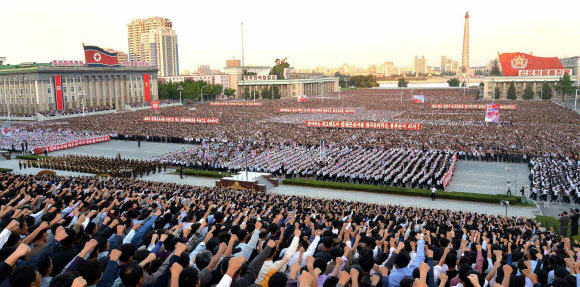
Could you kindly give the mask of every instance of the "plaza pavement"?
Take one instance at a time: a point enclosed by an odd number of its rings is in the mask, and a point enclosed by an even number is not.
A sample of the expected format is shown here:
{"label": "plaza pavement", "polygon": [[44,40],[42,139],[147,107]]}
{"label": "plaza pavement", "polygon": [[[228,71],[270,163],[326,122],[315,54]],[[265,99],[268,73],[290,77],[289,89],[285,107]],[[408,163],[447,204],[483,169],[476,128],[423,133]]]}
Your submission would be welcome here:
{"label": "plaza pavement", "polygon": [[[490,162],[458,160],[456,164],[455,171],[449,184],[445,189],[446,191],[465,192],[488,194],[506,194],[508,181],[512,182],[511,189],[512,195],[522,195],[519,192],[521,186],[530,185],[529,175],[530,171],[527,164],[499,162]],[[506,167],[511,167],[511,171],[505,171]]]}
{"label": "plaza pavement", "polygon": [[[505,215],[505,207],[498,204],[477,203],[451,200],[440,200],[432,201],[428,198],[381,194],[320,188],[301,187],[282,184],[278,187],[270,188],[268,192],[290,195],[300,195],[331,199],[340,199],[363,202],[432,208],[442,208],[457,211],[481,212],[489,214]],[[50,153],[51,156],[74,154],[113,157],[120,153],[123,158],[127,158],[147,160],[154,156],[177,150],[188,145],[180,144],[141,142],[141,148],[137,147],[137,142],[131,141],[112,140],[107,142],[73,148]],[[448,188],[457,191],[483,192],[488,187],[504,184],[499,175],[503,169],[504,164],[458,161],[454,177]],[[139,179],[161,182],[170,182],[193,185],[214,187],[216,179],[200,177],[186,176],[182,179],[176,174],[174,169],[169,169],[165,172],[150,174]],[[509,206],[508,211],[508,216],[523,216],[530,217],[540,213],[537,208],[531,207]],[[43,169],[34,168],[19,170],[18,165],[18,160],[1,160],[0,164],[1,168],[12,168],[15,173],[34,174]],[[476,172],[480,173],[491,171],[489,178],[493,179],[493,185],[477,182],[478,187],[468,186],[469,182],[476,180]],[[85,175],[92,176],[88,174],[56,170],[58,175],[67,175],[76,176]],[[492,188],[488,193],[495,193]]]}

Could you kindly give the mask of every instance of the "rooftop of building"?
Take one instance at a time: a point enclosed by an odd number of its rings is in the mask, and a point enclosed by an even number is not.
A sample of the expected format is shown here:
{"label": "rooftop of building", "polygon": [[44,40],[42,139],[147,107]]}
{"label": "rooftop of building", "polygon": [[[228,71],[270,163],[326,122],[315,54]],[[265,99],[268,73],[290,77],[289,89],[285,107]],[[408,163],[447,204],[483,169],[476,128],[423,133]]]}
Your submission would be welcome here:
{"label": "rooftop of building", "polygon": [[157,67],[134,67],[130,66],[120,67],[98,67],[76,66],[52,66],[52,63],[38,63],[35,62],[31,63],[24,63],[17,65],[0,65],[0,74],[19,73],[26,72],[45,71],[43,72],[56,71],[68,72],[81,71],[87,72],[90,71],[100,72],[113,71],[157,71]]}

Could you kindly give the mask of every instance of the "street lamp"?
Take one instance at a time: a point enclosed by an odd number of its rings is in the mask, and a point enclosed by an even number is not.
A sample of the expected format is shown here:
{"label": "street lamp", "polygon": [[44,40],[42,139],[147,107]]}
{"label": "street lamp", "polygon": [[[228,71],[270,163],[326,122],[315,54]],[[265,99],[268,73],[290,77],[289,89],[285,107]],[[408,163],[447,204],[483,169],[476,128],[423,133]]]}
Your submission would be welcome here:
{"label": "street lamp", "polygon": [[200,91],[201,103],[202,105],[203,103],[203,90],[205,87],[206,86],[202,86]]}
{"label": "street lamp", "polygon": [[182,90],[184,90],[182,86],[180,84],[177,89],[179,91],[180,99],[180,104],[182,104]]}
{"label": "street lamp", "polygon": [[84,118],[85,115],[85,97],[86,95],[84,91],[82,90],[78,92],[78,94],[81,98],[82,102],[82,114]]}

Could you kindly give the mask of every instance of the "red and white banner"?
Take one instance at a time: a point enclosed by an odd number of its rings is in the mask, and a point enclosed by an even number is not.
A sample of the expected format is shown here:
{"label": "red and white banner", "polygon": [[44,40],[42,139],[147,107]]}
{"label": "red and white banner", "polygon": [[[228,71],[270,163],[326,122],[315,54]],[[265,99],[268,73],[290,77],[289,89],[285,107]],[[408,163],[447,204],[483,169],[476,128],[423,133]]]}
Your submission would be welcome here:
{"label": "red and white banner", "polygon": [[64,108],[63,103],[62,82],[61,76],[60,75],[58,76],[54,76],[55,91],[56,99],[56,106],[57,110],[63,110]]}
{"label": "red and white banner", "polygon": [[151,101],[151,110],[158,113],[160,110],[159,101]]}
{"label": "red and white banner", "polygon": [[250,76],[244,76],[244,80],[277,80],[277,75],[252,75]]}
{"label": "red and white banner", "polygon": [[356,109],[336,108],[279,108],[279,112],[286,113],[337,113],[352,114],[356,113]]}
{"label": "red and white banner", "polygon": [[144,96],[145,102],[147,102],[151,101],[151,97],[150,80],[150,76],[149,74],[145,74],[143,75],[144,89]]}
{"label": "red and white banner", "polygon": [[485,112],[485,122],[492,122],[499,123],[499,106],[496,104],[487,104],[487,106]]}
{"label": "red and white banner", "polygon": [[[210,106],[243,106],[244,104],[244,102],[210,102]],[[251,102],[247,101],[249,102],[245,102],[245,106],[261,106],[264,104],[261,102]]]}
{"label": "red and white banner", "polygon": [[520,76],[520,72],[526,70],[530,71],[539,70],[563,70],[565,69],[563,65],[558,57],[539,57],[524,53],[503,53],[499,55],[500,63],[502,67],[502,72],[503,76]]}
{"label": "red and white banner", "polygon": [[297,101],[302,103],[303,102],[307,102],[307,96],[305,95],[299,95],[297,99]]}
{"label": "red and white banner", "polygon": [[84,64],[84,62],[83,61],[73,60],[53,60],[52,62],[52,66],[83,66]]}
{"label": "red and white banner", "polygon": [[451,168],[446,172],[442,179],[442,184],[444,189],[447,185],[448,185],[451,179],[454,172],[454,167],[457,160],[457,155],[456,153],[451,164]]}
{"label": "red and white banner", "polygon": [[375,122],[368,122],[346,121],[306,121],[306,127],[315,127],[338,128],[350,128],[373,129],[385,129],[408,130],[421,130],[422,125],[419,123],[397,123]]}
{"label": "red and white banner", "polygon": [[[486,109],[487,104],[431,104],[431,108],[442,109]],[[499,105],[499,109],[508,109],[513,110],[517,109],[517,105]]]}
{"label": "red and white banner", "polygon": [[110,141],[110,135],[105,135],[107,136],[102,136],[93,138],[74,141],[61,144],[58,144],[34,149],[34,153],[37,154],[43,153],[46,149],[48,151],[46,152],[51,152],[75,147],[80,146],[103,142],[108,141]]}
{"label": "red and white banner", "polygon": [[179,117],[174,117],[154,116],[144,116],[143,119],[144,122],[154,122],[177,123],[183,123],[206,124],[219,124],[221,119],[217,118],[201,118]]}
{"label": "red and white banner", "polygon": [[572,69],[540,69],[536,70],[519,70],[518,72],[518,76],[562,76],[565,74],[572,75]]}

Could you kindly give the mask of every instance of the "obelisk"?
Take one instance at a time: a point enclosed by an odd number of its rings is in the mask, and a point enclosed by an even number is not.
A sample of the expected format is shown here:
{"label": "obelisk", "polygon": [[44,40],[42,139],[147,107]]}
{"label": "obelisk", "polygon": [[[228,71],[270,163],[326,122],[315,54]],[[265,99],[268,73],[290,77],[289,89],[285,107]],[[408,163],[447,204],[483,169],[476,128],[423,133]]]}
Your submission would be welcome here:
{"label": "obelisk", "polygon": [[464,29],[463,45],[462,56],[462,65],[461,69],[462,73],[464,76],[468,76],[469,72],[469,12],[466,12],[465,16]]}

